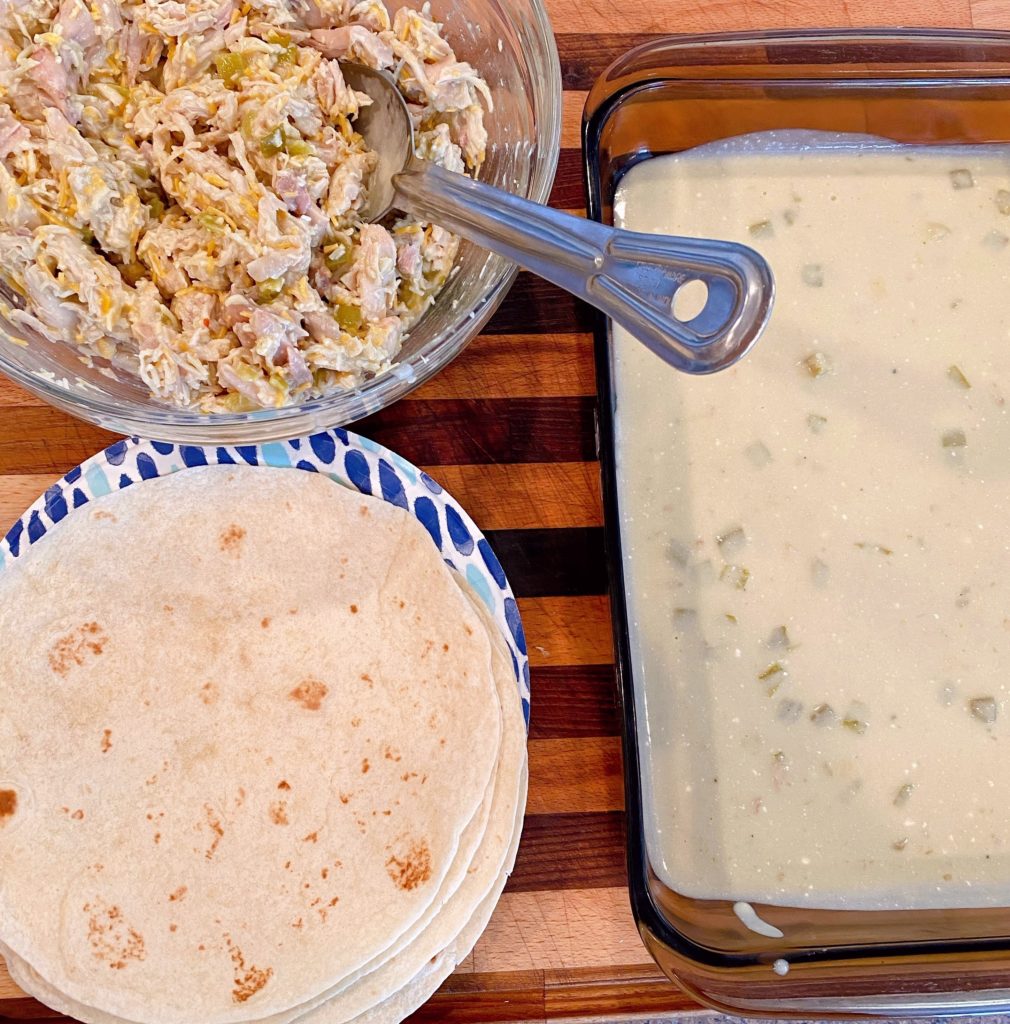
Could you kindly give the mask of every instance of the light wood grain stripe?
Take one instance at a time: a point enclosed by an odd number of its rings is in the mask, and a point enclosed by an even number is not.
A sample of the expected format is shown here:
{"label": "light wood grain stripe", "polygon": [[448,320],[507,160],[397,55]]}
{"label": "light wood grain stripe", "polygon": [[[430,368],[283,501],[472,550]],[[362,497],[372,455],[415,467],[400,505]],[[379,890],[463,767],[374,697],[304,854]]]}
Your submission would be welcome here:
{"label": "light wood grain stripe", "polygon": [[527,814],[548,814],[623,810],[624,796],[620,738],[616,737],[588,737],[530,741],[528,746],[529,762],[529,790]]}
{"label": "light wood grain stripe", "polygon": [[[0,958],[0,1000],[20,998],[26,994],[19,988],[10,976],[5,964]],[[2,1007],[0,1007],[0,1012],[2,1012]]]}
{"label": "light wood grain stripe", "polygon": [[483,936],[472,953],[457,969],[465,973],[537,970],[560,970],[621,965],[643,965],[651,963],[633,921],[626,887],[527,893],[508,893],[503,896]]}
{"label": "light wood grain stripe", "polygon": [[594,462],[560,463],[521,463],[509,465],[435,465],[424,467],[469,513],[481,529],[523,529],[547,526],[554,528],[596,526],[603,522],[599,466]]}
{"label": "light wood grain stripe", "polygon": [[554,396],[579,396],[595,394],[596,388],[593,358],[593,339],[589,333],[480,336],[471,343],[462,356],[405,399],[473,398],[500,398]]}
{"label": "light wood grain stripe", "polygon": [[561,144],[563,149],[581,149],[581,118],[587,95],[587,91],[577,90],[567,90],[563,94]]}
{"label": "light wood grain stripe", "polygon": [[0,475],[0,538],[4,535],[13,523],[38,496],[59,479],[59,474]]}
{"label": "light wood grain stripe", "polygon": [[519,605],[526,636],[532,666],[605,664],[613,662],[613,652],[609,600],[606,596],[586,596],[557,598],[531,598],[520,600]]}
{"label": "light wood grain stripe", "polygon": [[556,33],[591,33],[595,32],[662,33],[726,32],[745,29],[886,25],[958,27],[982,26],[1007,28],[1010,15],[1006,2],[995,0],[940,0],[927,4],[919,0],[816,0],[700,0],[675,4],[643,0],[626,0],[617,9],[610,0],[547,0],[547,7]]}

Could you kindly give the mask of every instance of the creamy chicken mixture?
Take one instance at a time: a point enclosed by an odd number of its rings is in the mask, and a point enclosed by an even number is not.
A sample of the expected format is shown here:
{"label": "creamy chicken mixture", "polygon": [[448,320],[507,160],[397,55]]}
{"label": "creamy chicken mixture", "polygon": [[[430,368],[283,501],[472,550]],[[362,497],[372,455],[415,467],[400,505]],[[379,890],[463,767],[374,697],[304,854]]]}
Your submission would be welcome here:
{"label": "creamy chicken mixture", "polygon": [[615,337],[620,505],[651,860],[668,886],[691,897],[831,908],[1006,906],[1010,901],[1010,326],[1010,156],[1003,148],[890,148],[864,140],[785,135],[647,161],[626,175],[616,200],[617,217],[627,228],[736,239],[760,249],[774,269],[779,294],[768,332],[740,365],[709,378],[688,378],[665,367],[620,330]]}
{"label": "creamy chicken mixture", "polygon": [[364,225],[358,216],[376,158],[353,128],[364,97],[347,87],[338,62],[346,59],[391,72],[409,103],[419,155],[453,170],[476,172],[485,155],[484,109],[492,104],[488,88],[474,67],[458,60],[426,9],[399,8],[392,19],[379,0],[4,0],[0,4],[0,248],[4,253],[2,279],[21,296],[23,309],[3,307],[3,314],[54,342],[74,344],[85,361],[105,361],[136,374],[159,400],[207,412],[238,411],[289,404],[358,384],[389,367],[410,324],[428,307],[451,271],[459,240],[445,230],[408,216]]}

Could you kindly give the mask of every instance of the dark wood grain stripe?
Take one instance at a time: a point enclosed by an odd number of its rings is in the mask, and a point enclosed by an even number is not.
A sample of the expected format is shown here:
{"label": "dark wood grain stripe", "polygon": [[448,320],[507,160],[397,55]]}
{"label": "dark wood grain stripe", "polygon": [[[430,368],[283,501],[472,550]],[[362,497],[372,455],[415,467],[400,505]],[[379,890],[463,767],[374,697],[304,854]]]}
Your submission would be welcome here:
{"label": "dark wood grain stripe", "polygon": [[477,973],[461,973],[452,975],[433,998],[407,1019],[407,1024],[485,1024],[491,1022],[526,1022],[543,1021],[545,1014],[545,980],[543,971],[516,971],[497,974]]}
{"label": "dark wood grain stripe", "polygon": [[603,71],[615,60],[640,44],[663,38],[662,35],[646,33],[570,33],[558,32],[556,37],[561,65],[564,90],[589,90]]}
{"label": "dark wood grain stripe", "polygon": [[699,1013],[702,1008],[654,965],[614,966],[604,968],[578,968],[571,970],[549,970],[545,972],[544,1020],[610,1020],[625,1021],[632,1016],[636,1019],[647,1017],[667,1019],[669,1014],[686,1012]]}
{"label": "dark wood grain stripe", "polygon": [[596,459],[595,426],[595,396],[473,400],[421,400],[399,403],[354,425],[353,429],[394,450],[409,461],[423,465],[549,462],[556,461],[581,462]]}
{"label": "dark wood grain stripe", "polygon": [[506,892],[525,892],[547,890],[597,888],[627,885],[625,849],[625,828],[623,811],[606,812],[527,816],[514,870],[506,887]]}
{"label": "dark wood grain stripe", "polygon": [[[571,396],[552,398],[465,400],[459,399],[403,401],[354,425],[353,429],[394,450],[415,464],[436,465],[505,463],[586,462],[596,459],[595,426],[595,396]],[[61,474],[112,442],[116,435],[72,418],[51,407],[23,408],[12,418],[0,443],[0,474]]]}
{"label": "dark wood grain stripe", "polygon": [[615,667],[611,665],[586,665],[573,667],[542,666],[531,670],[531,697],[530,739],[546,739],[618,736],[621,729],[617,700]]}
{"label": "dark wood grain stripe", "polygon": [[607,576],[602,526],[571,529],[539,529],[488,531],[486,535],[505,570],[517,597],[597,595],[607,591]]}
{"label": "dark wood grain stripe", "polygon": [[584,209],[585,201],[583,174],[583,161],[580,149],[568,148],[561,150],[556,174],[549,201],[551,206],[565,210]]}
{"label": "dark wood grain stripe", "polygon": [[588,307],[563,290],[526,272],[520,272],[516,283],[485,329],[485,334],[517,334],[521,333],[540,334],[583,332],[592,331],[593,315]]}

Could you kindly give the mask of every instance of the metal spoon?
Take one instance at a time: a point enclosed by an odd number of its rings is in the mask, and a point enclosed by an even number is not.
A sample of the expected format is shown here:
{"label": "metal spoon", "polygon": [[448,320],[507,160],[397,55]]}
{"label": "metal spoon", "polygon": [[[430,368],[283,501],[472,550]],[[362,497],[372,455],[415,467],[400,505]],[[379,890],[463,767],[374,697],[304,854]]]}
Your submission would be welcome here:
{"label": "metal spoon", "polygon": [[[415,157],[412,125],[405,100],[388,74],[347,62],[341,68],[350,87],[371,97],[372,103],[361,108],[354,125],[379,158],[361,214],[365,221],[380,220],[392,207],[433,222],[536,273],[598,308],[675,368],[691,374],[705,374],[725,368],[743,356],[756,341],[768,320],[774,296],[774,280],[766,261],[751,248],[737,243],[629,232],[561,213]],[[702,281],[708,290],[703,309],[683,321],[673,314],[677,290],[693,281]]]}

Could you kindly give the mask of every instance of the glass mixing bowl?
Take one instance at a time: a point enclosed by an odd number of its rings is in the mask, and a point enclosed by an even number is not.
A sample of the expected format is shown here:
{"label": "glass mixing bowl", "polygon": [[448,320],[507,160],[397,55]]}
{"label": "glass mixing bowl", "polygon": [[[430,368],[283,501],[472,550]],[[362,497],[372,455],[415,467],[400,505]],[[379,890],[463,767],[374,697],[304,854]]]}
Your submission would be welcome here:
{"label": "glass mixing bowl", "polygon": [[[248,443],[289,438],[348,423],[384,408],[410,392],[455,358],[487,322],[513,283],[517,268],[511,262],[464,242],[452,276],[435,303],[411,331],[393,368],[356,389],[338,392],[301,405],[243,413],[209,415],[180,410],[155,401],[139,381],[107,368],[86,368],[69,345],[19,346],[0,336],[0,371],[57,408],[117,432],[175,441],[202,443]],[[459,56],[480,70],[491,88],[495,109],[485,117],[490,140],[481,179],[541,203],[547,202],[559,155],[562,93],[558,53],[542,0],[432,0],[431,8]]]}

